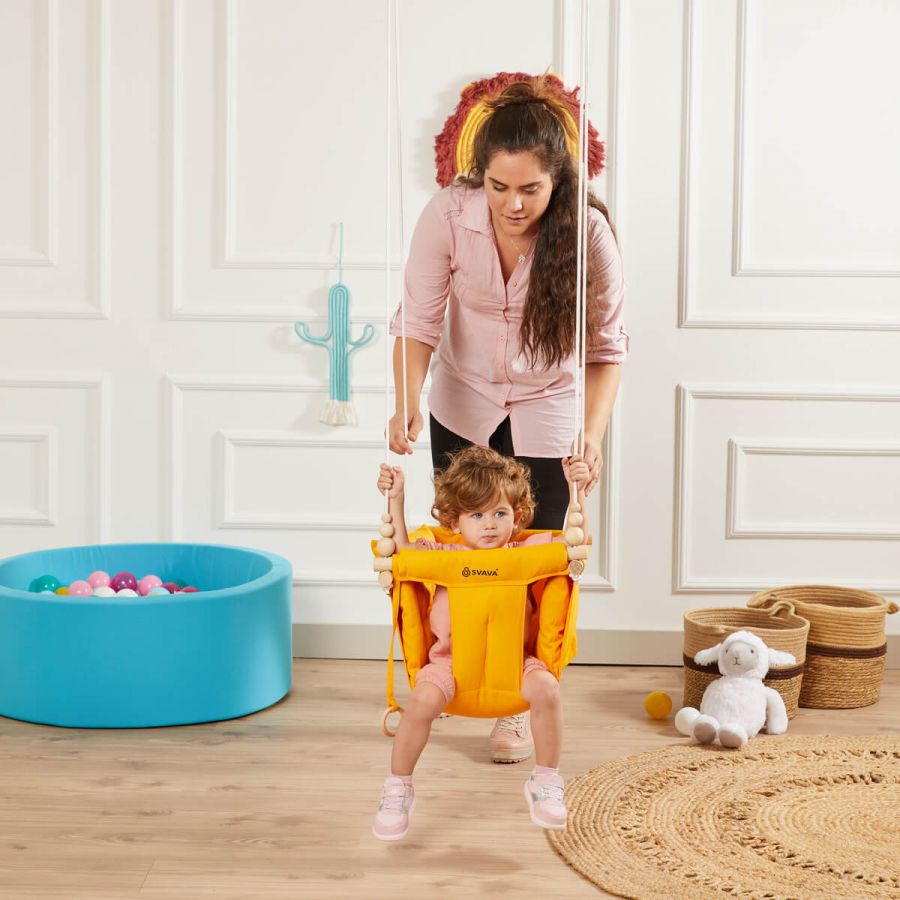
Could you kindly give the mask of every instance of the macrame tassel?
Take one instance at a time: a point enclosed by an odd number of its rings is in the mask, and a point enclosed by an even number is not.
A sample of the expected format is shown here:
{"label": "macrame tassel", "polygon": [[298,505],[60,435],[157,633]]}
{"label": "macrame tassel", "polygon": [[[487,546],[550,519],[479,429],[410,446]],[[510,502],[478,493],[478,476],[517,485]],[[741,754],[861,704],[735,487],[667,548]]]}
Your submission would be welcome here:
{"label": "macrame tassel", "polygon": [[320,421],[327,424],[336,425],[356,425],[358,421],[357,415],[353,403],[348,401],[333,400],[329,400],[325,403],[320,417]]}

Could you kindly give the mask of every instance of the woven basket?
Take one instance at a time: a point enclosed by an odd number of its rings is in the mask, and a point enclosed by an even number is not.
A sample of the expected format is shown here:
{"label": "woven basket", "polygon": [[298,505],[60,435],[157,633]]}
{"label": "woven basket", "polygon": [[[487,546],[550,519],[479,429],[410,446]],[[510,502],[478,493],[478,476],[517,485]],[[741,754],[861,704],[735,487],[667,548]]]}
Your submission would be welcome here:
{"label": "woven basket", "polygon": [[793,605],[787,601],[774,603],[767,609],[719,608],[702,608],[684,614],[684,684],[683,705],[699,708],[705,688],[720,676],[717,664],[702,666],[693,661],[696,653],[719,643],[729,634],[742,630],[752,631],[771,648],[793,653],[796,664],[771,667],[763,682],[777,691],[783,697],[789,719],[796,715],[804,671],[809,622],[795,613]]}
{"label": "woven basket", "polygon": [[842,587],[811,585],[798,585],[763,591],[750,598],[747,606],[756,609],[772,608],[786,602],[792,603],[798,614],[809,620],[810,627],[806,666],[800,698],[800,707],[834,709],[863,707],[877,702],[884,673],[886,656],[885,615],[897,612],[900,607],[875,593]]}

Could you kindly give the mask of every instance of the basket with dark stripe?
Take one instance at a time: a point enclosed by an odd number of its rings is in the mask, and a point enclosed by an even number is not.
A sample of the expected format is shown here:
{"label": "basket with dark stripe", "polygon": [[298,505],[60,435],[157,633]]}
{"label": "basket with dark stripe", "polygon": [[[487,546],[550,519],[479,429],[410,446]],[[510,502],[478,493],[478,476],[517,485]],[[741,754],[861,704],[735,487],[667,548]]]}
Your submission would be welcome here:
{"label": "basket with dark stripe", "polygon": [[877,702],[884,673],[886,656],[885,616],[898,611],[898,605],[872,592],[842,587],[818,585],[798,585],[763,591],[748,599],[748,606],[759,611],[772,608],[786,602],[793,604],[797,612],[810,622],[807,659],[800,698],[800,707],[835,709],[863,707]]}
{"label": "basket with dark stripe", "polygon": [[728,635],[737,631],[746,630],[756,635],[770,647],[794,654],[796,664],[771,668],[763,682],[779,692],[783,698],[789,719],[796,715],[804,672],[809,622],[795,613],[794,606],[790,602],[784,601],[765,609],[725,608],[702,608],[684,614],[684,684],[683,705],[699,708],[705,688],[720,676],[717,665],[702,666],[694,662],[694,657],[700,650],[715,646]]}

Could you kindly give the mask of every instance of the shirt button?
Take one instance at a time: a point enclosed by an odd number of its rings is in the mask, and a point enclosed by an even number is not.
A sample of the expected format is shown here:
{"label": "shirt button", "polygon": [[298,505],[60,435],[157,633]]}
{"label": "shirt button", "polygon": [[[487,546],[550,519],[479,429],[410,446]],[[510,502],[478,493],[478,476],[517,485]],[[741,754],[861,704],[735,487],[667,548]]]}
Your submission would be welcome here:
{"label": "shirt button", "polygon": [[505,337],[501,335],[498,339],[500,342],[504,342],[505,341]]}

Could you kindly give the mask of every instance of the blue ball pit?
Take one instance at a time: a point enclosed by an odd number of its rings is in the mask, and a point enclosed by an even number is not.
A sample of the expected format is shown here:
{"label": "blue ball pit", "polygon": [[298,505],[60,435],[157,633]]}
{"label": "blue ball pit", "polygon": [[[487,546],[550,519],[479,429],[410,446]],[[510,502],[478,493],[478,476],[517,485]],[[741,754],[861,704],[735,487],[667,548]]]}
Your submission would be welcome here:
{"label": "blue ball pit", "polygon": [[[188,724],[242,717],[277,702],[290,690],[292,666],[291,625],[292,569],[287,559],[261,551],[220,545],[159,543],[101,545],[32,552],[0,561],[0,715],[36,723],[80,728],[133,728]],[[181,578],[201,589],[199,593],[129,598],[71,597],[28,593],[28,585],[37,575],[54,574],[65,585],[96,570],[158,575],[165,581]]]}

